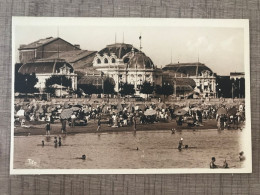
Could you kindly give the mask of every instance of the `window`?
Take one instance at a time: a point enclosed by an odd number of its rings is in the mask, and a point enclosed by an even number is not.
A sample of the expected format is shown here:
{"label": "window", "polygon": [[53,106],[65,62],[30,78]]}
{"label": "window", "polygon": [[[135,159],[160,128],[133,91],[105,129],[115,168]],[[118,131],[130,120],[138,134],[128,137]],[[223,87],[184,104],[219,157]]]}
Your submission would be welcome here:
{"label": "window", "polygon": [[104,63],[108,63],[108,59],[106,57],[104,60]]}
{"label": "window", "polygon": [[113,57],[111,61],[113,62],[111,63],[115,63],[115,59]]}
{"label": "window", "polygon": [[100,64],[101,64],[101,60],[99,59],[97,59],[97,63]]}

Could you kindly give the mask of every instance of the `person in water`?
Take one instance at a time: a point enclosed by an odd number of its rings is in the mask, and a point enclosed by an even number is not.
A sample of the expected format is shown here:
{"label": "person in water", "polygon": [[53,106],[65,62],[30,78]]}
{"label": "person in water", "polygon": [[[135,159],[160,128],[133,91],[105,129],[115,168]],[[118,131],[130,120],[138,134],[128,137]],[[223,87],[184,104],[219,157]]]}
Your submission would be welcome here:
{"label": "person in water", "polygon": [[54,142],[55,149],[57,146],[57,142],[58,144],[57,137],[53,138],[55,139]]}
{"label": "person in water", "polygon": [[98,124],[97,131],[99,131],[101,127],[101,117],[99,115],[98,120]]}
{"label": "person in water", "polygon": [[180,152],[181,151],[183,144],[183,138],[181,138],[179,142],[178,148]]}
{"label": "person in water", "polygon": [[59,135],[59,141],[58,144],[60,148],[61,145],[61,137]]}
{"label": "person in water", "polygon": [[240,161],[244,161],[245,159],[244,152],[242,150],[239,154],[239,159]]}
{"label": "person in water", "polygon": [[45,127],[46,131],[46,135],[49,136],[50,134],[51,127],[50,122],[48,122]]}
{"label": "person in water", "polygon": [[215,163],[216,160],[215,157],[212,157],[212,161],[210,163],[210,168],[213,169],[218,168],[218,167]]}
{"label": "person in water", "polygon": [[226,160],[226,158],[223,165],[223,168],[229,168],[228,165],[228,164]]}

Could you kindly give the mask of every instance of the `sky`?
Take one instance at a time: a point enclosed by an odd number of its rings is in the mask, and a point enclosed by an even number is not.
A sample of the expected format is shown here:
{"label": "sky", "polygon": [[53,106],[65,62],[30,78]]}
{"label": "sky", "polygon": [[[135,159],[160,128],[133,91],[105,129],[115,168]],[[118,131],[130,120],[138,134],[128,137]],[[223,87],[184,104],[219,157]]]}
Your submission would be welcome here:
{"label": "sky", "polygon": [[142,52],[149,56],[157,67],[163,67],[170,63],[178,63],[199,62],[203,63],[219,75],[229,75],[230,72],[244,72],[244,29],[240,27],[220,27],[203,25],[203,26],[162,25],[160,26],[147,24],[143,25],[132,23],[125,24],[114,22],[102,25],[102,22],[97,25],[94,23],[84,25],[76,22],[74,23],[48,24],[47,22],[34,24],[29,23],[20,25],[15,25],[14,35],[15,57],[18,62],[18,49],[20,44],[28,44],[42,38],[58,36],[67,41],[73,44],[79,44],[82,49],[87,50],[98,51],[110,44],[123,42],[131,44],[138,49],[140,45],[139,35],[141,35]]}

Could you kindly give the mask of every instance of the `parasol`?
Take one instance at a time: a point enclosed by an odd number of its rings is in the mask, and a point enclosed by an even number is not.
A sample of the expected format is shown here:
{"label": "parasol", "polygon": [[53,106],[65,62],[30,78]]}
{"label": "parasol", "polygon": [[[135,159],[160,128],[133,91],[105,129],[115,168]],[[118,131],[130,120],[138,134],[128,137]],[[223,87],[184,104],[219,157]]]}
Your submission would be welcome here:
{"label": "parasol", "polygon": [[63,109],[60,115],[61,119],[69,119],[71,116],[73,112],[73,110],[71,109]]}
{"label": "parasol", "polygon": [[147,109],[144,113],[144,115],[149,116],[157,114],[156,113],[156,111],[152,109]]}
{"label": "parasol", "polygon": [[201,110],[202,110],[202,109],[198,107],[194,107],[190,109],[194,111]]}
{"label": "parasol", "polygon": [[166,107],[166,105],[165,104],[161,102],[161,103],[158,104],[158,108],[163,109],[167,108]]}
{"label": "parasol", "polygon": [[70,108],[72,111],[77,111],[81,109],[80,107],[74,106]]}
{"label": "parasol", "polygon": [[227,110],[224,108],[222,107],[218,109],[217,112],[218,115],[225,114],[227,114]]}
{"label": "parasol", "polygon": [[175,111],[174,114],[178,116],[184,115],[188,112],[187,111],[183,109],[179,109]]}

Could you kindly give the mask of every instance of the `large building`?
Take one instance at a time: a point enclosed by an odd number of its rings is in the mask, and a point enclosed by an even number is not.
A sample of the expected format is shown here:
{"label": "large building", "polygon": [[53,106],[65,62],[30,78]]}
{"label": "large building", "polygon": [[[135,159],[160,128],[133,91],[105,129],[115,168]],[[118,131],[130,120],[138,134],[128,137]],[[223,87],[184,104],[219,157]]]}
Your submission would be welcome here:
{"label": "large building", "polygon": [[51,56],[58,58],[59,58],[59,53],[62,52],[67,51],[80,50],[80,46],[78,45],[74,45],[58,37],[56,38],[50,37],[46,37],[48,38],[41,39],[31,43],[27,44],[20,45],[19,49],[19,59],[21,63],[24,63],[31,62],[37,59],[47,58]]}
{"label": "large building", "polygon": [[141,51],[129,44],[121,43],[116,43],[114,44],[108,45],[103,49],[96,53],[96,55],[93,61],[93,66],[96,70],[101,71],[105,74],[112,78],[115,82],[115,91],[119,92],[121,84],[126,83],[133,84],[136,90],[136,94],[140,94],[140,86],[146,81],[152,84],[157,85],[162,85],[162,73],[161,69],[157,69],[152,60]]}
{"label": "large building", "polygon": [[204,64],[200,63],[201,62],[198,62],[194,63],[182,63],[172,64],[172,63],[167,65],[162,69],[165,71],[173,71],[174,73],[178,73],[180,74],[176,74],[176,78],[181,78],[185,77],[190,78],[194,80],[196,84],[196,86],[194,90],[196,91],[205,97],[216,97],[216,76],[211,69]]}
{"label": "large building", "polygon": [[[38,83],[34,86],[37,88],[42,92],[44,90],[45,86],[46,79],[47,79],[54,75],[60,76],[63,75],[71,79],[72,83],[71,88],[73,89],[77,89],[77,74],[74,73],[74,69],[73,68],[70,64],[63,60],[59,59],[54,59],[56,60],[38,60],[34,62],[29,62],[24,64],[19,68],[18,72],[22,74],[30,74],[35,73],[35,74],[38,79]],[[62,82],[60,85],[62,86]]]}

